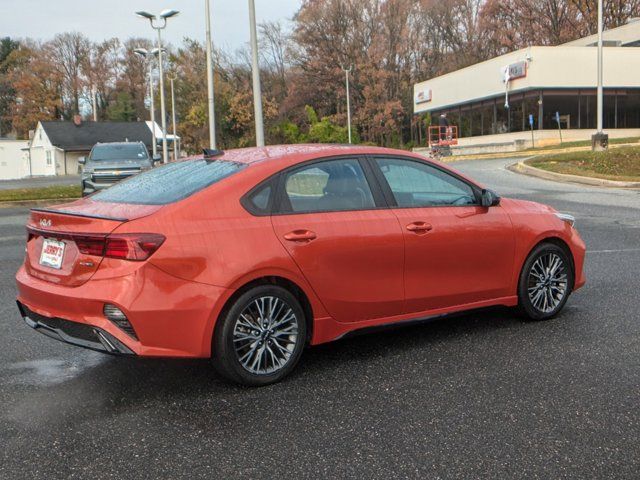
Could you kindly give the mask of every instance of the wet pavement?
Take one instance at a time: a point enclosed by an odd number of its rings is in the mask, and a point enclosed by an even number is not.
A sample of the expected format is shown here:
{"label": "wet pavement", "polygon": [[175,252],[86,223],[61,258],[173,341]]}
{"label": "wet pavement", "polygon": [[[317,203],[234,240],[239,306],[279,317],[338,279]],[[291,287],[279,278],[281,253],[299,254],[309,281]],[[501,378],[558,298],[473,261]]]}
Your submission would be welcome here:
{"label": "wet pavement", "polygon": [[307,350],[296,372],[283,383],[260,389],[246,389],[224,383],[204,360],[152,360],[117,358],[68,346],[31,331],[21,320],[15,306],[14,274],[23,258],[26,209],[1,208],[0,218],[0,478],[328,478],[638,478],[640,471],[640,250],[640,192],[567,185],[521,176],[503,169],[509,160],[461,162],[455,166],[505,195],[545,202],[575,215],[588,248],[587,286],[572,296],[560,317],[550,322],[525,323],[503,308],[343,340]]}

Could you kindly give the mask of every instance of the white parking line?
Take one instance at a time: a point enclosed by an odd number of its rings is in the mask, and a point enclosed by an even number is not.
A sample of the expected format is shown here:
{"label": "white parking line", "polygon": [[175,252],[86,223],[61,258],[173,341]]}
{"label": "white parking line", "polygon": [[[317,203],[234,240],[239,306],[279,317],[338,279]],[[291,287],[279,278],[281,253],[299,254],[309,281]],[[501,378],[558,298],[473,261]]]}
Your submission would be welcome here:
{"label": "white parking line", "polygon": [[601,250],[588,250],[587,253],[610,253],[631,252],[640,252],[640,248],[632,248],[630,249],[621,249]]}

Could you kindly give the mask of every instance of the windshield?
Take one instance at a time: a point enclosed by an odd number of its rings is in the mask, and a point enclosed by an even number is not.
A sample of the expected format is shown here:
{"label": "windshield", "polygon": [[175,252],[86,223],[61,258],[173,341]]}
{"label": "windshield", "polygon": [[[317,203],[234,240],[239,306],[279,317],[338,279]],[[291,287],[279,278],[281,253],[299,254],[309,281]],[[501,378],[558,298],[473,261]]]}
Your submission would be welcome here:
{"label": "windshield", "polygon": [[134,160],[145,160],[149,158],[147,149],[144,145],[137,143],[133,143],[131,144],[107,144],[94,146],[90,158],[93,162],[94,161]]}
{"label": "windshield", "polygon": [[98,193],[91,196],[91,200],[118,203],[165,205],[185,198],[231,175],[245,166],[241,163],[226,161],[189,160],[169,164],[141,173]]}

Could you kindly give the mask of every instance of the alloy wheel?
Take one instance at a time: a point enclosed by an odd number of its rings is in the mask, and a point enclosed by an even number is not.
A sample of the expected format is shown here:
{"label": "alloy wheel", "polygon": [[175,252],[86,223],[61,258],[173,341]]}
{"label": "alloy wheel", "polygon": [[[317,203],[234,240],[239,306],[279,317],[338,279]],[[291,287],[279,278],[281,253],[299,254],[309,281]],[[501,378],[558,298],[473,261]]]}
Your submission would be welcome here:
{"label": "alloy wheel", "polygon": [[529,272],[527,288],[529,299],[534,308],[543,313],[549,313],[554,311],[561,303],[565,297],[568,291],[568,283],[567,266],[561,257],[557,253],[550,252],[539,256],[533,264]]}
{"label": "alloy wheel", "polygon": [[233,332],[233,344],[238,361],[246,371],[256,375],[266,375],[275,373],[287,365],[293,354],[299,338],[299,320],[291,306],[282,299],[274,296],[262,296],[255,299],[245,307],[236,319]]}

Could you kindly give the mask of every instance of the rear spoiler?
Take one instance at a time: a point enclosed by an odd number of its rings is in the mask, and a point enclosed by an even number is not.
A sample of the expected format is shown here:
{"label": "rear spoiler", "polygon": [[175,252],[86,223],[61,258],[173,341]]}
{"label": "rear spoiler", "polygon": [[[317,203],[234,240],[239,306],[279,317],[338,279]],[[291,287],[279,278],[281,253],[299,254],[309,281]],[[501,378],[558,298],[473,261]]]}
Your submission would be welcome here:
{"label": "rear spoiler", "polygon": [[130,220],[127,218],[111,217],[107,216],[95,215],[86,214],[63,210],[49,209],[36,208],[32,208],[31,211],[43,213],[61,214],[66,215],[78,217],[100,219],[105,220],[109,220],[123,222],[127,222]]}

